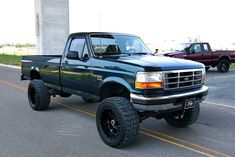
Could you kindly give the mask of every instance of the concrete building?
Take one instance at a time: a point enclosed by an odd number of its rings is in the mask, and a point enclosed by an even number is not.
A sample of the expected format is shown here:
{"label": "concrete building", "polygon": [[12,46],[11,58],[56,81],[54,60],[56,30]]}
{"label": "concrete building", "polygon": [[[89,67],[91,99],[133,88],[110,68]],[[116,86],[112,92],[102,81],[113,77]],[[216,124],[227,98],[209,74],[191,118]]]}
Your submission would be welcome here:
{"label": "concrete building", "polygon": [[45,54],[49,55],[50,54],[62,54],[66,40],[69,34],[69,0],[35,0],[35,8],[36,30],[36,45],[37,53],[41,55]]}

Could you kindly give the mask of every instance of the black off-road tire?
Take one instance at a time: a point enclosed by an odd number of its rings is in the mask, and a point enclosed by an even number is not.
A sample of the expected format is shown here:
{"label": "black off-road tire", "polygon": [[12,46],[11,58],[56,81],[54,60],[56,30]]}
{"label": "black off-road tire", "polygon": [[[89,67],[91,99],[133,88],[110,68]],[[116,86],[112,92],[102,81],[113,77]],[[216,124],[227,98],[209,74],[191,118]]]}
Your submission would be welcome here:
{"label": "black off-road tire", "polygon": [[199,116],[200,108],[200,106],[198,102],[196,105],[195,103],[195,108],[193,108],[185,110],[177,111],[169,113],[164,117],[165,121],[170,125],[176,127],[186,127],[196,122]]}
{"label": "black off-road tire", "polygon": [[[112,147],[118,148],[123,147],[133,142],[136,138],[139,132],[139,126],[140,118],[137,112],[134,108],[131,102],[126,99],[127,98],[119,97],[111,97],[103,100],[98,108],[96,115],[96,119],[97,127],[99,134],[102,140],[108,145]],[[113,119],[113,124],[112,122]]]}
{"label": "black off-road tire", "polygon": [[230,63],[229,60],[225,59],[223,59],[219,60],[219,62],[217,64],[217,69],[218,71],[223,73],[228,72],[230,67]]}
{"label": "black off-road tire", "polygon": [[33,80],[29,83],[28,90],[28,95],[29,103],[32,109],[38,111],[45,110],[49,107],[50,101],[50,95],[49,95],[47,87],[44,84],[42,80]]}

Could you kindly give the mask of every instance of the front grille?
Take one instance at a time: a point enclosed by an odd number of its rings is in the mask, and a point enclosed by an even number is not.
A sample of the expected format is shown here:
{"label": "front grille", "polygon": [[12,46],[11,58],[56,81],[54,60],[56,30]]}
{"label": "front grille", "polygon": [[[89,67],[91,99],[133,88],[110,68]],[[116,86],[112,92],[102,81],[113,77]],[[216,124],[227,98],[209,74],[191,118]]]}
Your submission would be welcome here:
{"label": "front grille", "polygon": [[195,86],[201,85],[203,83],[202,76],[203,75],[202,70],[198,69],[195,69],[191,70],[182,70],[170,71],[166,71],[163,73],[164,77],[164,89],[167,90],[183,88]]}

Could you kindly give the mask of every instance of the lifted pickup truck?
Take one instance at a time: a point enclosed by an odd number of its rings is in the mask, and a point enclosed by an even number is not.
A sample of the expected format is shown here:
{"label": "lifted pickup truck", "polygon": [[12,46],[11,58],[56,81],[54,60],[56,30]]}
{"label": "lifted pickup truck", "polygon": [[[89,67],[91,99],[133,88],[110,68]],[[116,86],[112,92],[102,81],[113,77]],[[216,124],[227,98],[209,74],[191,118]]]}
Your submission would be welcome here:
{"label": "lifted pickup truck", "polygon": [[205,42],[200,42],[202,43],[182,43],[179,45],[177,47],[174,52],[171,52],[164,55],[170,57],[187,59],[200,62],[204,64],[206,66],[206,70],[207,70],[211,67],[217,67],[217,70],[220,72],[225,72],[229,71],[230,65],[231,63],[235,63],[235,51],[228,51],[222,50],[212,51],[210,46],[209,43]]}
{"label": "lifted pickup truck", "polygon": [[21,80],[30,80],[28,88],[28,97],[30,106],[36,111],[48,109],[50,102],[50,96],[59,95],[63,97],[67,97],[73,94],[81,96],[85,102],[95,102],[100,101],[96,114],[96,121],[99,134],[103,141],[108,145],[114,147],[122,147],[133,142],[138,135],[140,122],[149,117],[154,117],[158,119],[164,118],[168,124],[177,127],[185,127],[194,123],[197,119],[199,115],[199,105],[205,98],[208,92],[208,87],[204,86],[205,72],[205,67],[203,64],[191,61],[166,57],[159,57],[152,54],[139,37],[132,35],[116,33],[102,33],[98,32],[94,33],[76,33],[69,36],[62,56],[23,56],[22,61],[22,70]]}

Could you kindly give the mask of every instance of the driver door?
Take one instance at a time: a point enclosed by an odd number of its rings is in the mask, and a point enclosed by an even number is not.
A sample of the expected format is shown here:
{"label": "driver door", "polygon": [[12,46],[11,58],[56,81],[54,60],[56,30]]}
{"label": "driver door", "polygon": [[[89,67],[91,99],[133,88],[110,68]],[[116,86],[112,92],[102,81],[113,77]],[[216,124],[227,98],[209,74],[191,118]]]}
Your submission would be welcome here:
{"label": "driver door", "polygon": [[203,63],[203,55],[202,48],[200,43],[194,43],[196,44],[192,44],[188,50],[188,53],[185,57],[185,59],[187,59],[200,62]]}
{"label": "driver door", "polygon": [[[65,92],[77,94],[81,91],[83,92],[87,92],[90,88],[90,80],[89,76],[90,76],[89,68],[91,64],[89,57],[86,40],[84,36],[79,36],[71,39],[69,46],[67,50],[67,51],[62,59],[61,64],[61,83],[62,87]],[[68,53],[78,53],[77,58],[75,57],[73,58],[69,57]]]}

